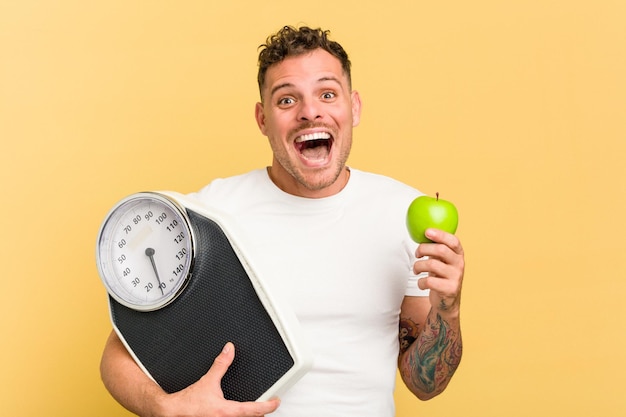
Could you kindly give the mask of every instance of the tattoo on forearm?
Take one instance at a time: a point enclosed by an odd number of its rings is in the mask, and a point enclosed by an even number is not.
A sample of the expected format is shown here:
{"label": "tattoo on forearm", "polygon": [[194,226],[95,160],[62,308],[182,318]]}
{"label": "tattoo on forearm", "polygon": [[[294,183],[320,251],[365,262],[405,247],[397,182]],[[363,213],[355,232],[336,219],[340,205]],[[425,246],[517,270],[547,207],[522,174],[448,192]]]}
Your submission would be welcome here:
{"label": "tattoo on forearm", "polygon": [[410,319],[406,318],[401,318],[399,326],[399,333],[400,353],[404,353],[412,343],[416,340],[419,333],[419,329],[417,324]]}
{"label": "tattoo on forearm", "polygon": [[430,393],[445,386],[459,365],[462,352],[462,343],[459,335],[438,313],[433,321],[429,315],[426,327],[419,336],[417,347],[409,352],[404,359],[407,366],[403,367],[403,373],[409,373],[405,379],[410,381],[419,390]]}

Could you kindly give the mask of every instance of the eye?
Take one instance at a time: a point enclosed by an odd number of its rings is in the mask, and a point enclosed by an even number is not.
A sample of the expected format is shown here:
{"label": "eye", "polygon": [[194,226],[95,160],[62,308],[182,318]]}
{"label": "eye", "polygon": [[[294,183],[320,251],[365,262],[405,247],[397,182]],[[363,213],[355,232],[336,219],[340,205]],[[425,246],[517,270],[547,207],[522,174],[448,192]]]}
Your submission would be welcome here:
{"label": "eye", "polygon": [[328,101],[333,99],[337,96],[336,95],[334,92],[328,91],[329,92],[324,92],[321,96],[322,99]]}
{"label": "eye", "polygon": [[278,100],[278,105],[282,107],[286,107],[292,105],[294,102],[295,104],[295,99],[291,97],[283,97]]}

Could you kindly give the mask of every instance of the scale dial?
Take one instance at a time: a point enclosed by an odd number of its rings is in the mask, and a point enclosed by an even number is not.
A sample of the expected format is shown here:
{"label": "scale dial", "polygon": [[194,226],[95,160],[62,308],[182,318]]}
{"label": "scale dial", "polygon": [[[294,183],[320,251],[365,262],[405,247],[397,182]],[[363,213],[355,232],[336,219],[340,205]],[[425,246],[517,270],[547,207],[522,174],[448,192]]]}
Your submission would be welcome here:
{"label": "scale dial", "polygon": [[148,311],[159,309],[172,302],[183,289],[190,278],[194,254],[194,237],[186,211],[173,200],[163,194],[150,192],[134,194],[120,201],[109,213],[102,224],[96,245],[98,269],[102,280],[109,294],[120,303],[135,310]]}

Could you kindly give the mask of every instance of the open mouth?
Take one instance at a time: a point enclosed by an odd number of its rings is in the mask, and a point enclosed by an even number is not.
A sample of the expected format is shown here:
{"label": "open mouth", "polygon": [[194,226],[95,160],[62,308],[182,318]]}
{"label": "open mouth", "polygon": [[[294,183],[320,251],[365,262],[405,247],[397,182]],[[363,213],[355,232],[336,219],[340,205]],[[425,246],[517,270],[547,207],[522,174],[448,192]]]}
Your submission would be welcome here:
{"label": "open mouth", "polygon": [[330,154],[333,142],[333,139],[330,133],[326,132],[316,132],[314,133],[302,135],[296,138],[295,145],[296,148],[304,159],[313,162],[326,160]]}

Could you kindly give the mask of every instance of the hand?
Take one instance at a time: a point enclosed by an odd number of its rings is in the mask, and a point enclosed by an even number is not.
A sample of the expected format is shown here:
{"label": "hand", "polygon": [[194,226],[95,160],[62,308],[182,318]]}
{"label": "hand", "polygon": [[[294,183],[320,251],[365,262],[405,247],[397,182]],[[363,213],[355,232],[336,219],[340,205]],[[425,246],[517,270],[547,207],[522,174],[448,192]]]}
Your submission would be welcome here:
{"label": "hand", "polygon": [[280,400],[276,398],[263,402],[241,402],[226,400],[221,389],[221,380],[232,363],[235,355],[234,345],[229,342],[224,347],[223,351],[217,356],[208,372],[198,381],[181,391],[168,395],[164,399],[161,415],[172,416],[182,415],[186,416],[209,417],[217,416],[230,417],[256,417],[263,416],[276,410],[280,404]]}
{"label": "hand", "polygon": [[465,265],[463,249],[459,240],[455,235],[436,229],[427,229],[426,236],[435,243],[423,243],[419,245],[416,251],[417,260],[414,265],[413,271],[417,274],[425,272],[429,275],[418,280],[419,289],[430,289],[430,301],[433,308],[437,308],[441,311],[448,311],[459,308],[462,283]]}

